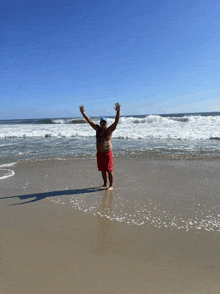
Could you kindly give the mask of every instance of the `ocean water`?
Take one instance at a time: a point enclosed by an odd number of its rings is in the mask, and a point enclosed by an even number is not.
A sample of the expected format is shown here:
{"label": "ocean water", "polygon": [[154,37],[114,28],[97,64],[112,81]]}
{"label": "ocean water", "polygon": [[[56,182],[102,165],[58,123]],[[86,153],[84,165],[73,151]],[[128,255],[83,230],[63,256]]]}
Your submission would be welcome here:
{"label": "ocean water", "polygon": [[[220,158],[220,112],[216,113],[177,114],[169,115],[149,115],[121,117],[117,128],[113,134],[112,141],[114,148],[114,155],[127,154],[162,156],[169,158],[203,157],[208,158],[214,156]],[[83,118],[64,118],[60,119],[6,120],[0,122],[0,181],[14,175],[13,164],[19,161],[71,157],[94,157],[96,153],[96,145],[95,132]],[[137,196],[134,200],[115,195],[115,204],[114,213],[110,211],[104,212],[99,209],[101,198],[99,194],[93,193],[93,199],[89,193],[70,195],[62,195],[58,197],[49,197],[50,200],[60,204],[64,204],[70,202],[73,207],[84,212],[107,217],[107,219],[139,225],[150,225],[160,228],[172,228],[188,230],[192,229],[214,231],[220,231],[220,223],[219,206],[216,202],[216,198],[210,196],[202,203],[198,202],[192,198],[190,204],[183,203],[179,207],[186,207],[186,211],[190,210],[190,216],[170,210],[172,205],[167,205],[174,200],[168,197],[167,202],[156,203],[154,199],[145,199],[140,200]],[[114,122],[114,117],[108,117],[109,125]],[[92,120],[98,124],[100,119],[97,117]]]}
{"label": "ocean water", "polygon": [[[220,154],[220,112],[214,113],[180,114],[166,115],[159,115],[131,116],[121,117],[117,128],[113,134],[112,139],[114,150],[114,154],[129,152],[148,152],[160,154],[216,154]],[[0,121],[0,164],[16,162],[21,160],[49,158],[61,158],[69,156],[94,156],[96,152],[96,147],[95,132],[83,118],[64,118],[59,119],[44,119],[22,120],[4,120]],[[114,122],[114,117],[108,117],[108,125]],[[99,118],[95,117],[93,121],[99,124]]]}

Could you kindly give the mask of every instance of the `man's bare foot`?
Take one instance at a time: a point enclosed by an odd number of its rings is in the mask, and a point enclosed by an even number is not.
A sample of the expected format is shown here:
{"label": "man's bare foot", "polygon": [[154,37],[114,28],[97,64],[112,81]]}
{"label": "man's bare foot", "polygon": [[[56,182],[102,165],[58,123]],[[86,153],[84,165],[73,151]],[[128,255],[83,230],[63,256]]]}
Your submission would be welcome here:
{"label": "man's bare foot", "polygon": [[111,185],[108,189],[109,191],[113,190],[113,187]]}
{"label": "man's bare foot", "polygon": [[107,185],[103,185],[98,188],[100,189],[107,189],[109,187]]}

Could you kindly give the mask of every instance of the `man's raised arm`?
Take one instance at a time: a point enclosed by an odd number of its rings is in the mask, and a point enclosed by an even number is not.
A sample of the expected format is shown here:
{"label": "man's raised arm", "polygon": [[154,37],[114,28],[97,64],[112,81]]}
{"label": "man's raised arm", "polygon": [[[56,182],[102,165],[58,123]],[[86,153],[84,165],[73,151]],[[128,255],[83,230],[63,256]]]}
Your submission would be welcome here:
{"label": "man's raised arm", "polygon": [[90,117],[89,117],[84,113],[85,109],[84,111],[84,105],[81,105],[79,108],[81,113],[85,119],[91,126],[95,131],[96,129],[96,124],[92,121]]}
{"label": "man's raised arm", "polygon": [[115,107],[112,107],[116,110],[116,114],[115,121],[110,127],[113,132],[116,128],[119,121],[120,113],[120,105],[117,101],[117,103],[115,103]]}

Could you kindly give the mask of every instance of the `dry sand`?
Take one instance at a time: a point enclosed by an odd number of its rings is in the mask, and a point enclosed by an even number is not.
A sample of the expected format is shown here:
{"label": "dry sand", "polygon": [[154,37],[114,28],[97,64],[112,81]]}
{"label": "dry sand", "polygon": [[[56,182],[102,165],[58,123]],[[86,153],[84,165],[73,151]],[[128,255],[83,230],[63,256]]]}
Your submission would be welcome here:
{"label": "dry sand", "polygon": [[[194,225],[187,231],[186,226],[181,229],[170,225],[154,225],[153,219],[158,223],[160,207],[165,207],[169,214],[186,221],[191,216],[198,219],[208,213],[214,217],[219,207],[219,161],[191,160],[159,160],[136,157],[122,157],[115,158],[115,188],[113,192],[91,190],[90,188],[102,185],[100,174],[96,169],[95,159],[84,160],[80,159],[51,160],[17,163],[13,168],[15,175],[0,182],[1,188],[0,204],[1,220],[1,294],[20,294],[63,293],[67,294],[104,293],[219,293],[220,285],[220,266],[219,229],[217,225],[208,230]],[[125,217],[123,222],[117,221],[112,217],[115,212],[128,215],[135,205],[144,206],[145,204],[153,207],[144,214],[151,214],[151,220],[143,225],[135,225],[139,220],[136,215],[133,222]],[[154,205],[156,213],[152,214]]]}

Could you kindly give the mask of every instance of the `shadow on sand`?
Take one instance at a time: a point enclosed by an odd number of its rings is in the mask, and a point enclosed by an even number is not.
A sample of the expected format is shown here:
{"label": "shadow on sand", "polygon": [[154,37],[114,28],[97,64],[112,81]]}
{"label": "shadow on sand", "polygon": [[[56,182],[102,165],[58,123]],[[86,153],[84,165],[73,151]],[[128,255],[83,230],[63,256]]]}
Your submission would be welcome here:
{"label": "shadow on sand", "polygon": [[18,205],[25,204],[37,201],[42,200],[48,197],[52,197],[70,195],[75,195],[82,194],[91,193],[99,191],[103,191],[101,189],[97,187],[92,187],[94,188],[78,189],[69,190],[57,191],[47,192],[32,194],[22,195],[18,196],[2,197],[0,199],[9,199],[18,198],[21,200],[28,200],[30,201],[21,202],[23,203],[11,204],[12,205]]}

